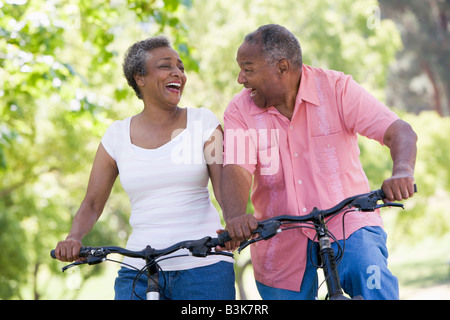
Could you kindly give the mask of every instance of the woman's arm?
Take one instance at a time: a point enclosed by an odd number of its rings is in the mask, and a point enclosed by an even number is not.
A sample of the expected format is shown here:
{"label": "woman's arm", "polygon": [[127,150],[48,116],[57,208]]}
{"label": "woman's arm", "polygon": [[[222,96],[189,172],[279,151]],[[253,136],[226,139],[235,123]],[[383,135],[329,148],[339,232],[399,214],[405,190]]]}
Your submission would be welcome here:
{"label": "woman's arm", "polygon": [[214,131],[209,140],[205,143],[204,150],[205,159],[208,166],[208,169],[215,197],[221,208],[222,206],[222,199],[220,189],[222,171],[223,163],[223,130],[220,124]]}
{"label": "woman's arm", "polygon": [[82,245],[81,242],[84,236],[90,232],[102,213],[115,181],[118,175],[118,171],[116,163],[106,151],[101,143],[97,151],[92,168],[85,197],[82,202],[79,209],[76,214],[73,221],[71,230],[65,241],[60,241],[57,245],[55,252],[56,258],[62,261],[72,261],[77,260],[79,251]]}

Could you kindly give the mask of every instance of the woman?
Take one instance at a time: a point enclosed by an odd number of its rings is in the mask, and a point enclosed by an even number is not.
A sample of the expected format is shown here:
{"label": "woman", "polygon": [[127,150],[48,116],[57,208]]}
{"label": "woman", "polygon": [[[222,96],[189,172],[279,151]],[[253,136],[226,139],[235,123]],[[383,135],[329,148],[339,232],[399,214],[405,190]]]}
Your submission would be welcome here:
{"label": "woman", "polygon": [[[156,249],[166,247],[183,240],[197,239],[207,236],[216,236],[216,230],[221,229],[218,212],[211,203],[207,186],[210,177],[216,198],[221,205],[220,189],[222,142],[222,129],[216,117],[209,110],[178,107],[186,81],[183,64],[177,52],[171,48],[170,43],[166,37],[154,37],[134,44],[127,51],[123,66],[125,78],[145,105],[141,113],[113,123],[107,130],[101,141],[94,161],[86,195],[74,219],[71,231],[65,241],[59,242],[55,251],[56,257],[63,262],[77,260],[82,239],[92,228],[100,216],[119,172],[122,185],[129,196],[131,204],[130,223],[133,229],[127,244],[129,250],[140,250],[149,245]],[[233,260],[227,256],[216,255],[203,258],[191,257],[175,257],[158,263],[164,272],[160,279],[160,285],[166,289],[160,298],[177,299],[235,299]],[[132,295],[133,281],[137,273],[136,269],[121,267],[115,285],[115,299],[129,299]],[[141,277],[136,289],[138,295],[144,298],[147,285],[147,277]],[[124,262],[138,269],[144,267],[145,263],[143,259],[125,258]]]}

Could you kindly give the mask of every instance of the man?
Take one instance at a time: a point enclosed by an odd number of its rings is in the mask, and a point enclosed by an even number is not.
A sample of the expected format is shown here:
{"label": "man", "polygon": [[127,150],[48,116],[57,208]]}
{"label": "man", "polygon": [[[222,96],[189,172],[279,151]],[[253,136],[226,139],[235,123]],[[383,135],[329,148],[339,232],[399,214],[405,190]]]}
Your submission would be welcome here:
{"label": "man", "polygon": [[[228,249],[236,248],[240,241],[251,238],[258,221],[283,214],[296,215],[308,214],[314,207],[328,209],[347,197],[369,191],[369,183],[360,163],[357,134],[379,141],[390,149],[393,162],[392,176],[384,181],[382,187],[388,201],[405,200],[414,194],[414,172],[417,137],[411,127],[357,84],[351,77],[338,72],[303,65],[300,45],[292,33],[280,25],[266,25],[247,35],[236,56],[240,69],[238,80],[245,88],[232,99],[224,114],[225,136],[225,154],[222,184],[223,209],[227,230],[233,240],[226,244]],[[386,235],[378,212],[366,213],[354,213],[346,214],[343,227],[341,215],[328,222],[329,230],[339,239],[343,239],[345,226],[345,255],[338,267],[343,289],[351,296],[361,295],[366,299],[398,299],[398,281],[387,268]],[[317,293],[316,252],[313,230],[303,228],[284,232],[269,240],[255,243],[251,249],[253,266],[258,289],[263,299],[314,299]],[[250,188],[255,215],[245,213]],[[369,277],[376,275],[377,283],[371,283]]]}

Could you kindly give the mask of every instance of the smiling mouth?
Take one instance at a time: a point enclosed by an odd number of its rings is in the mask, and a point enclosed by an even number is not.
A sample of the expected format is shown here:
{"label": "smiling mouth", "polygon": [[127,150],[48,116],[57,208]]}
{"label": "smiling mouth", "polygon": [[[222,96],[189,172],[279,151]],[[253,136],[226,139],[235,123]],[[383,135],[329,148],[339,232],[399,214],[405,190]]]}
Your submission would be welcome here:
{"label": "smiling mouth", "polygon": [[165,87],[169,89],[169,91],[178,93],[179,91],[180,93],[181,88],[181,84],[176,82],[171,82],[173,83],[168,83]]}

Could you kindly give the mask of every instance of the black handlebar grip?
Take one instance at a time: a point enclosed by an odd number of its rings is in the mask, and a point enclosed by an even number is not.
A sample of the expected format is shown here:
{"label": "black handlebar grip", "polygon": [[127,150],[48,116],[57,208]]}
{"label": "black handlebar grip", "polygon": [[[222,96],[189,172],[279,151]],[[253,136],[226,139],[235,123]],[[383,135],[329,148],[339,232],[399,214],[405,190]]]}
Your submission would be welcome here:
{"label": "black handlebar grip", "polygon": [[219,245],[224,246],[224,243],[230,241],[231,241],[231,239],[227,231],[224,232],[219,234],[218,233]]}
{"label": "black handlebar grip", "polygon": [[54,248],[52,251],[51,249],[50,256],[54,259],[56,259],[55,252]]}

